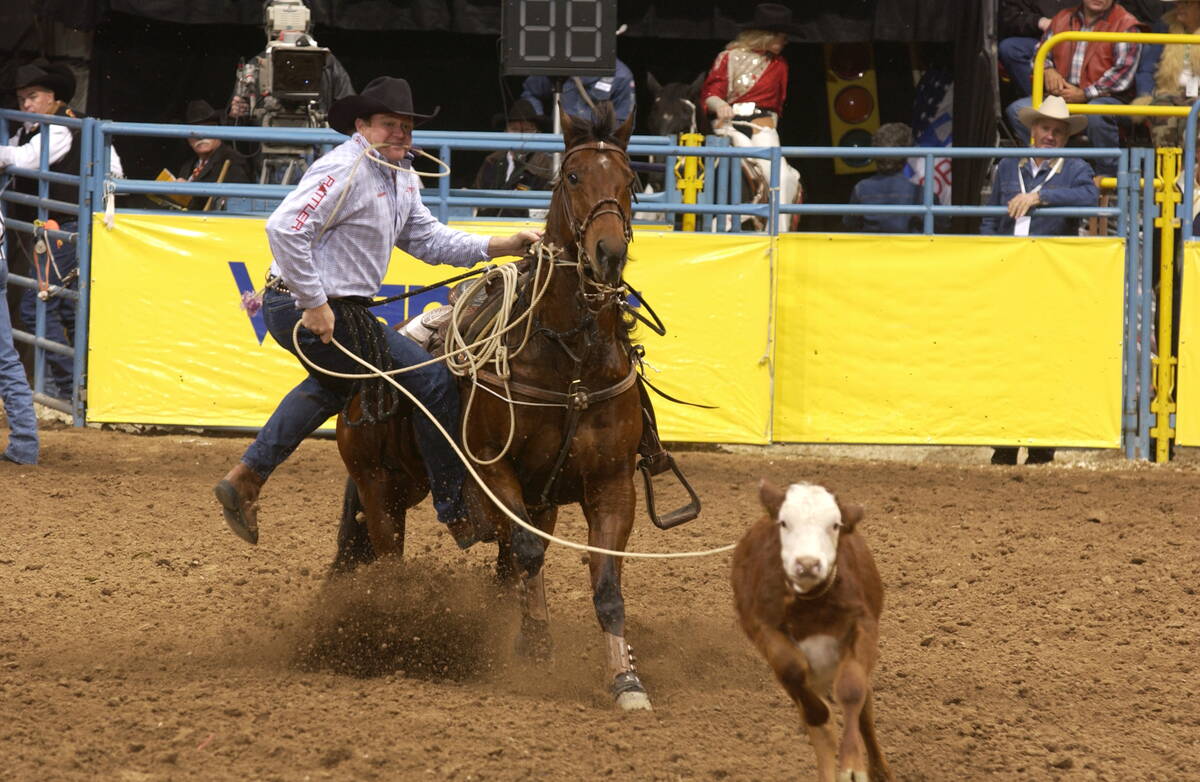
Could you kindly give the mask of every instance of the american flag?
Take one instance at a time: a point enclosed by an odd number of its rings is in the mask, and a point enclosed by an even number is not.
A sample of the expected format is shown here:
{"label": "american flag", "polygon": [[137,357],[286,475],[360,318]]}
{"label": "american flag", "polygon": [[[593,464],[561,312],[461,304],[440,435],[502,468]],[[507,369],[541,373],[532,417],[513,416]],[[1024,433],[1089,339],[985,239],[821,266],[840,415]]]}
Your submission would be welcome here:
{"label": "american flag", "polygon": [[[946,147],[952,144],[953,77],[951,72],[935,68],[931,68],[925,72],[917,86],[914,102],[912,127],[916,145],[926,147]],[[935,197],[940,204],[949,204],[951,200],[951,160],[947,158],[934,158],[933,184]],[[905,172],[914,183],[923,184],[925,175],[925,158],[910,158]]]}

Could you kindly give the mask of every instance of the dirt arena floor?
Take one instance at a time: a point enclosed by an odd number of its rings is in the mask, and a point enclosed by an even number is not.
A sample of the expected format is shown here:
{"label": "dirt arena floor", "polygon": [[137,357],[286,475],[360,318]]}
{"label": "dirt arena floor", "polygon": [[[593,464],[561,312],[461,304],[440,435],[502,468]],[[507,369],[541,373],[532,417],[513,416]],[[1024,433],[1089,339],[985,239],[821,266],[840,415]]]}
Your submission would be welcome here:
{"label": "dirt arena floor", "polygon": [[[210,489],[246,445],[245,439],[182,434],[151,436],[61,428],[44,432],[42,467],[0,464],[0,778],[7,780],[667,780],[811,780],[815,767],[796,712],[734,624],[726,555],[701,560],[630,562],[625,580],[630,640],[656,708],[652,713],[616,714],[603,687],[602,654],[580,554],[552,548],[547,573],[556,647],[553,663],[535,666],[511,655],[516,608],[491,587],[491,545],[459,553],[423,506],[410,517],[408,558],[330,583],[327,578],[344,473],[331,440],[308,441],[267,486],[260,546],[248,547],[225,530]],[[1200,635],[1198,629],[1200,469],[1193,460],[1160,467],[1072,455],[1049,467],[991,468],[982,449],[947,449],[905,459],[862,459],[816,449],[740,449],[680,456],[706,503],[702,519],[668,533],[640,520],[630,547],[655,551],[705,548],[732,542],[757,515],[756,480],[819,482],[868,508],[864,527],[888,589],[875,687],[879,734],[898,780],[1195,780],[1200,778]],[[568,511],[559,529],[582,540],[581,517]]]}

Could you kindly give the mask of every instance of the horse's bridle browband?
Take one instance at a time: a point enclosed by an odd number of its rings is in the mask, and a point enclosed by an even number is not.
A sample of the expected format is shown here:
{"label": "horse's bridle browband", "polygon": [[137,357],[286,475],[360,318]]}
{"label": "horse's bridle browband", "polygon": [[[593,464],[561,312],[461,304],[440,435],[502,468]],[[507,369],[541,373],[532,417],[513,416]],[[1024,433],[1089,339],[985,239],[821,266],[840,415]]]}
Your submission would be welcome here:
{"label": "horse's bridle browband", "polygon": [[[615,214],[622,222],[624,237],[627,243],[632,240],[631,216],[623,210],[619,201],[614,198],[605,198],[594,203],[582,222],[577,220],[571,209],[571,201],[569,195],[564,192],[562,201],[567,219],[575,238],[578,252],[586,258],[586,251],[583,245],[583,235],[594,221],[603,214]],[[628,168],[629,162],[628,155],[625,149],[611,142],[595,141],[577,145],[567,150],[560,165],[564,167],[572,155],[587,150],[603,153],[620,154]],[[560,177],[554,188],[563,188],[560,166]],[[630,189],[632,195],[633,187],[631,182]]]}

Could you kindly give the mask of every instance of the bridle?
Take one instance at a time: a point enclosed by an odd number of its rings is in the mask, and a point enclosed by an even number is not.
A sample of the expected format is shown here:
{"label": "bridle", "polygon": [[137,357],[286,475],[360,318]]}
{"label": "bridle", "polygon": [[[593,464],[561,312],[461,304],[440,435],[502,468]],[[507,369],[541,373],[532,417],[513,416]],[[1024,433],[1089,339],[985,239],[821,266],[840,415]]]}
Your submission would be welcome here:
{"label": "bridle", "polygon": [[[621,220],[624,238],[627,243],[632,240],[631,215],[624,210],[617,198],[603,198],[594,203],[582,221],[576,218],[571,207],[571,197],[564,189],[560,198],[568,224],[573,234],[581,264],[590,262],[583,240],[584,235],[593,222],[601,216],[608,214],[616,215]],[[619,154],[627,169],[629,168],[629,158],[624,148],[610,142],[596,141],[577,145],[566,151],[561,164],[559,178],[555,185],[555,191],[565,187],[561,169],[573,155],[586,150],[607,154]],[[629,187],[631,198],[635,195],[631,180]]]}

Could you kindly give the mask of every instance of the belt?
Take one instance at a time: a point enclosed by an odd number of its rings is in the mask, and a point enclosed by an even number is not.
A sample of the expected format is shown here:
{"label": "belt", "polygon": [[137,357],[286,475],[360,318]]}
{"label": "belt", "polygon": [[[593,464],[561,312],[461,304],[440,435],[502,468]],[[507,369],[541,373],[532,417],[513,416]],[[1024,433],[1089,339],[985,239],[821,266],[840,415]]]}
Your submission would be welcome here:
{"label": "belt", "polygon": [[289,294],[292,292],[283,281],[281,277],[273,276],[268,273],[266,280],[266,288],[279,292],[280,293]]}

